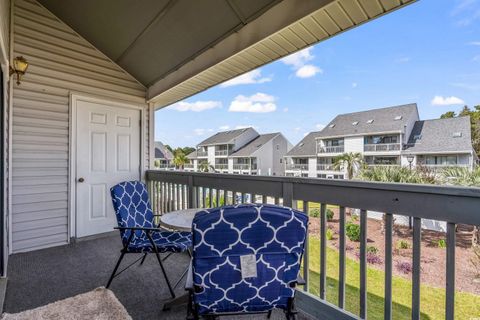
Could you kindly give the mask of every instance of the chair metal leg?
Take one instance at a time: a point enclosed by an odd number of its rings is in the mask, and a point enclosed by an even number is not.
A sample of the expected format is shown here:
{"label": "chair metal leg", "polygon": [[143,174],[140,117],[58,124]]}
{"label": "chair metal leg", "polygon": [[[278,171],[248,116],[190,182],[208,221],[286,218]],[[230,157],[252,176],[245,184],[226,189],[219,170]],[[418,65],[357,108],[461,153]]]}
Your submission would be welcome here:
{"label": "chair metal leg", "polygon": [[174,285],[173,289],[174,287],[174,290],[185,276],[189,270],[188,266],[181,276]]}
{"label": "chair metal leg", "polygon": [[158,262],[160,266],[166,282],[169,290],[172,297],[173,298],[175,298],[175,294],[169,280],[165,270],[159,254],[158,251],[154,253],[157,258]]}
{"label": "chair metal leg", "polygon": [[106,288],[110,288],[109,287],[113,279],[114,278],[117,271],[123,258],[125,254],[125,250],[124,252],[123,250],[119,258],[111,275],[106,286]]}
{"label": "chair metal leg", "polygon": [[140,263],[140,265],[144,265],[143,264],[146,258],[148,253],[145,253]]}

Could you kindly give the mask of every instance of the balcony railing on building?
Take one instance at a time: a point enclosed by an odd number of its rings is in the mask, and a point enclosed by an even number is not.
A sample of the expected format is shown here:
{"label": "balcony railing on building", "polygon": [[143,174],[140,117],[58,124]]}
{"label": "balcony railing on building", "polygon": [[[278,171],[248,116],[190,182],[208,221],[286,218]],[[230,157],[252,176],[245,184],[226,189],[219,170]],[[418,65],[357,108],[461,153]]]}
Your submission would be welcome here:
{"label": "balcony railing on building", "polygon": [[227,149],[218,149],[220,150],[215,150],[215,155],[218,156],[228,156],[229,154],[229,150]]}
{"label": "balcony railing on building", "polygon": [[324,146],[320,147],[319,145],[318,150],[318,152],[321,153],[343,153],[344,151],[344,146]]}
{"label": "balcony railing on building", "polygon": [[221,164],[215,164],[214,167],[216,170],[228,170],[228,164],[219,163]]}
{"label": "balcony railing on building", "polygon": [[189,164],[185,164],[183,165],[184,169],[194,169],[194,164],[187,163]]}
{"label": "balcony railing on building", "polygon": [[[290,207],[301,206],[304,212],[308,212],[310,203],[320,203],[318,228],[309,232],[319,239],[318,259],[310,263],[310,249],[307,243],[303,260],[302,276],[307,281],[302,291],[297,292],[297,307],[315,312],[320,318],[331,319],[367,319],[367,304],[371,304],[370,293],[367,289],[367,276],[370,272],[367,264],[369,211],[385,213],[383,231],[385,243],[383,297],[382,319],[392,319],[394,301],[392,293],[395,284],[393,274],[394,263],[393,254],[395,249],[394,234],[394,214],[413,219],[412,231],[411,258],[412,284],[410,301],[411,309],[407,315],[413,319],[421,319],[422,235],[422,219],[444,221],[446,225],[446,261],[444,271],[446,280],[443,304],[439,301],[438,308],[442,308],[446,319],[453,320],[456,306],[455,300],[456,240],[456,228],[458,224],[480,225],[480,216],[478,212],[480,201],[480,190],[475,188],[465,188],[424,185],[412,185],[301,178],[203,173],[194,173],[175,171],[150,170],[145,174],[151,192],[153,208],[158,215],[174,210],[190,208],[208,208],[220,203],[228,205],[250,201],[279,204]],[[346,269],[348,265],[346,227],[348,220],[347,212],[353,211],[358,212],[360,233],[358,242],[359,284],[356,296],[347,299],[357,299],[358,305],[357,316],[345,310],[347,293]],[[328,205],[335,205],[338,209],[339,228],[338,233],[338,258],[331,259],[335,256],[327,254],[327,209]],[[336,295],[335,303],[327,302],[327,258],[330,262],[338,259],[338,283],[335,287]],[[318,283],[318,290],[310,291],[311,281]],[[314,265],[320,269],[319,274],[311,273]],[[296,167],[305,165],[290,165]]]}
{"label": "balcony railing on building", "polygon": [[336,169],[334,164],[317,164],[317,170],[322,171],[340,171]]}
{"label": "balcony railing on building", "polygon": [[255,164],[233,164],[233,170],[257,170],[257,165]]}
{"label": "balcony railing on building", "polygon": [[397,151],[401,150],[401,145],[398,143],[387,143],[385,144],[365,144],[364,147],[364,151],[366,152],[370,152],[389,151]]}
{"label": "balcony railing on building", "polygon": [[208,151],[198,150],[197,152],[197,156],[200,157],[204,157],[208,156]]}
{"label": "balcony railing on building", "polygon": [[301,170],[308,171],[308,164],[286,164],[286,170]]}

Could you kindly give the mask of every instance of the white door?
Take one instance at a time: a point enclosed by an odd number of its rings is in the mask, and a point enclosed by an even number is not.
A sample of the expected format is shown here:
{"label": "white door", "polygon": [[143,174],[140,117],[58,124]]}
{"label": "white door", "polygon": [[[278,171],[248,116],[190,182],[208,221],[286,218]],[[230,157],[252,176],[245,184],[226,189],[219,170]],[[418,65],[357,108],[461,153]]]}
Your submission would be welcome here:
{"label": "white door", "polygon": [[76,105],[76,137],[77,141],[76,148],[76,236],[81,237],[111,231],[117,225],[110,194],[110,188],[117,183],[128,180],[138,180],[140,176],[140,110],[120,107],[103,103],[90,102],[77,100]]}

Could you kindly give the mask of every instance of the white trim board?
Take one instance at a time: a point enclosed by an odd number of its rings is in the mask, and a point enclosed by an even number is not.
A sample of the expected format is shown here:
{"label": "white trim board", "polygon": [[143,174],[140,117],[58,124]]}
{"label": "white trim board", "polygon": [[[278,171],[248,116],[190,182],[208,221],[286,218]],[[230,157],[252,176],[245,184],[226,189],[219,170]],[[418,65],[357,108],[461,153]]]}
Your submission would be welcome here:
{"label": "white trim board", "polygon": [[76,237],[76,159],[77,139],[76,135],[77,123],[77,101],[83,101],[97,103],[102,103],[123,108],[135,109],[140,111],[140,117],[141,121],[140,130],[140,161],[139,176],[140,180],[144,176],[145,170],[145,142],[146,134],[145,130],[146,118],[146,114],[145,105],[130,103],[115,99],[75,93],[70,93],[69,110],[69,179],[68,177],[69,184],[68,189],[69,193],[68,200],[68,242],[70,242],[72,237]]}

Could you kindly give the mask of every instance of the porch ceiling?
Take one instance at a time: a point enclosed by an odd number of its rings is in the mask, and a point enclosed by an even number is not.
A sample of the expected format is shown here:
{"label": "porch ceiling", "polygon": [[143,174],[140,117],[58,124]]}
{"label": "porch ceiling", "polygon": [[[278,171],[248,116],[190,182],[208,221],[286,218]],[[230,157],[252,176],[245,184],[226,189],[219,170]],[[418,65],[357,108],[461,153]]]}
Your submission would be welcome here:
{"label": "porch ceiling", "polygon": [[201,1],[179,0],[144,0],[140,1],[120,0],[37,0],[43,5],[127,71],[148,88],[147,98],[159,108],[175,102],[322,40],[327,39],[339,33],[410,3],[416,0],[303,0],[299,2],[295,0],[207,0]]}

